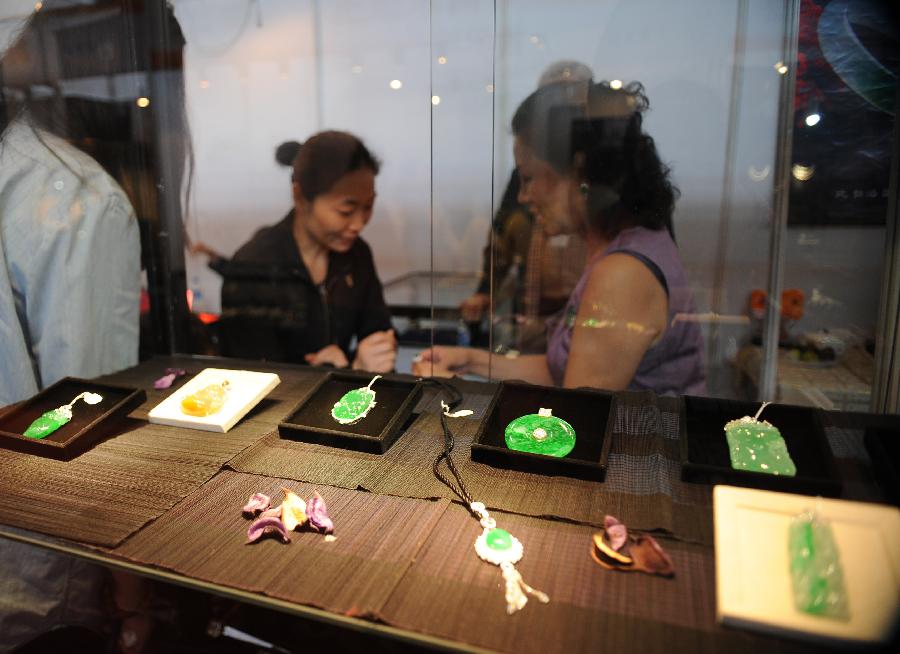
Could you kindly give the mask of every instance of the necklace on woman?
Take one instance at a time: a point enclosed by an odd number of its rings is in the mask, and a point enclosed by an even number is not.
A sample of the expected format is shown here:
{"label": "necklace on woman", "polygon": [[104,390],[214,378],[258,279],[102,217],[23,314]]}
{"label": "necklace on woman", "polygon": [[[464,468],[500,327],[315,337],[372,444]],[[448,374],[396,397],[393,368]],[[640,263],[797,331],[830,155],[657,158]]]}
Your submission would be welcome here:
{"label": "necklace on woman", "polygon": [[[484,504],[475,500],[467,490],[451,456],[454,445],[454,439],[447,422],[448,418],[464,417],[473,413],[469,409],[451,413],[451,408],[455,407],[462,399],[460,392],[448,384],[435,380],[429,380],[441,386],[452,397],[449,404],[442,400],[441,424],[444,436],[444,445],[443,450],[433,463],[433,471],[436,477],[461,499],[483,528],[482,534],[475,540],[474,547],[477,555],[483,560],[499,567],[505,582],[505,596],[507,604],[507,613],[512,614],[524,607],[528,601],[528,595],[534,596],[539,602],[546,603],[550,601],[546,594],[527,585],[515,565],[524,555],[524,548],[520,541],[506,530],[498,528],[495,519],[489,515]],[[440,463],[445,460],[455,480],[455,484],[440,471]]]}

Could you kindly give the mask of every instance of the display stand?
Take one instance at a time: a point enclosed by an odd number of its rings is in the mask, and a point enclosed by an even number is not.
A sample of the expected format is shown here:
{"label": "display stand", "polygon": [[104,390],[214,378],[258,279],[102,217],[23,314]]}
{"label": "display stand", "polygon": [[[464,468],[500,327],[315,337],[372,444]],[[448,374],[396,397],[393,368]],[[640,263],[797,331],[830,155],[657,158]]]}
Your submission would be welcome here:
{"label": "display stand", "polygon": [[[500,384],[487,410],[487,418],[482,422],[472,445],[472,459],[495,466],[540,474],[565,476],[589,480],[604,480],[616,413],[616,400],[614,394],[587,389],[563,389],[536,385],[514,381],[505,381]],[[552,415],[565,420],[574,428],[576,439],[574,449],[563,458],[512,450],[506,446],[504,434],[507,425],[520,416],[538,413],[540,408],[552,409]]]}
{"label": "display stand", "polygon": [[318,383],[279,424],[279,433],[282,438],[299,440],[342,448],[381,454],[387,451],[403,430],[413,411],[422,393],[422,385],[414,379],[395,376],[383,376],[371,386],[376,395],[375,405],[364,418],[354,424],[340,424],[331,415],[332,406],[345,394],[352,390],[367,386],[375,375],[369,373],[339,372],[331,372]]}
{"label": "display stand", "polygon": [[769,404],[760,417],[778,428],[796,467],[796,476],[789,477],[732,468],[724,427],[729,421],[756,414],[762,403],[689,396],[682,397],[681,434],[682,479],[686,481],[713,484],[719,483],[773,490],[824,495],[834,497],[840,495],[841,485],[819,411],[815,408],[781,404]]}
{"label": "display stand", "polygon": [[[67,460],[85,451],[101,440],[115,433],[122,425],[122,420],[133,410],[146,400],[146,392],[141,389],[122,387],[67,376],[4,414],[0,420],[0,445],[5,448],[55,459]],[[46,412],[67,404],[84,391],[102,395],[102,401],[94,405],[79,401],[73,406],[72,420],[42,439],[29,438],[22,435],[32,422]]]}
{"label": "display stand", "polygon": [[[198,429],[209,431],[224,433],[230,429],[280,383],[278,374],[250,371],[212,368],[206,368],[174,392],[149,412],[149,419],[151,423]],[[201,417],[188,415],[182,411],[181,403],[184,398],[212,385],[220,385],[227,382],[227,397],[221,409],[210,415]]]}

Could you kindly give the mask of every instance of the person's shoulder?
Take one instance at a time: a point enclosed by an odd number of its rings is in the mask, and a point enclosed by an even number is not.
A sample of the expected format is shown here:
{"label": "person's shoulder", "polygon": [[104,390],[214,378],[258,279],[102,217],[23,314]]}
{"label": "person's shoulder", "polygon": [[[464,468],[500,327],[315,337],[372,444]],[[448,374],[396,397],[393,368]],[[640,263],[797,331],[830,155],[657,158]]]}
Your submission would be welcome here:
{"label": "person's shoulder", "polygon": [[277,223],[265,226],[257,230],[247,242],[240,246],[233,256],[231,260],[242,262],[270,262],[274,252],[284,248],[286,244],[293,244],[293,236],[290,227],[287,223],[289,216]]}
{"label": "person's shoulder", "polygon": [[71,206],[77,200],[82,219],[99,218],[109,221],[119,218],[129,222],[134,212],[128,197],[119,185],[96,160],[61,138],[28,124],[21,120],[15,120],[4,132],[0,146],[0,170],[15,175],[27,190],[28,185],[40,185],[52,183],[58,206]]}
{"label": "person's shoulder", "polygon": [[612,293],[633,299],[644,298],[658,291],[665,292],[658,280],[644,263],[637,258],[625,252],[614,252],[602,258],[593,266],[588,279],[587,288],[594,292],[603,294]]}

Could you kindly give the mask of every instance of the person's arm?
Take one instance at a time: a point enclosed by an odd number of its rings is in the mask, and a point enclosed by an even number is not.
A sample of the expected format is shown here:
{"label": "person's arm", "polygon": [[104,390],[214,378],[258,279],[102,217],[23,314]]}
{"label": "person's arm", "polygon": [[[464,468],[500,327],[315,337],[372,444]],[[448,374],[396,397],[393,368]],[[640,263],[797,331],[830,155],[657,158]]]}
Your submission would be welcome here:
{"label": "person's arm", "polygon": [[357,330],[358,344],[357,349],[352,358],[352,368],[375,372],[392,372],[396,362],[398,344],[391,323],[390,312],[384,299],[383,287],[377,274],[371,252],[366,243],[360,243],[364,248],[360,257],[366,257],[360,261],[361,269],[358,279],[367,280],[363,296],[364,301]]}
{"label": "person's arm", "polygon": [[446,376],[472,374],[493,379],[518,379],[537,384],[553,385],[545,355],[525,355],[512,358],[502,355],[492,355],[486,350],[458,347],[436,346],[420,353],[412,368],[413,374],[424,376]]}
{"label": "person's arm", "polygon": [[604,258],[594,267],[581,300],[575,325],[563,383],[565,387],[589,387],[610,390],[622,390],[627,388],[646,352],[666,329],[668,306],[668,299],[662,286],[646,265],[634,257],[623,253],[614,253]]}

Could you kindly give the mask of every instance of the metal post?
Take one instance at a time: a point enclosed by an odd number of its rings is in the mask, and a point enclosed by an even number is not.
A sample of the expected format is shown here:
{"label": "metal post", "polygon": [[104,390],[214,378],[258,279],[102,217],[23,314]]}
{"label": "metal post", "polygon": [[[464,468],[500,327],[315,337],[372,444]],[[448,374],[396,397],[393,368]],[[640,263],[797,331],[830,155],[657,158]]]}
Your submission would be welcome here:
{"label": "metal post", "polygon": [[774,209],[771,226],[769,254],[768,297],[763,343],[763,357],[759,388],[759,400],[764,401],[775,401],[777,393],[777,373],[780,324],[781,295],[783,284],[784,246],[788,216],[791,167],[797,56],[798,50],[800,0],[790,0],[786,3],[785,24],[782,52],[782,61],[789,69],[782,77],[779,101],[777,155],[774,182]]}

